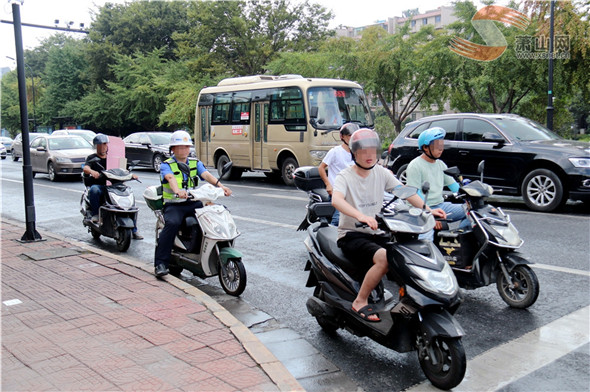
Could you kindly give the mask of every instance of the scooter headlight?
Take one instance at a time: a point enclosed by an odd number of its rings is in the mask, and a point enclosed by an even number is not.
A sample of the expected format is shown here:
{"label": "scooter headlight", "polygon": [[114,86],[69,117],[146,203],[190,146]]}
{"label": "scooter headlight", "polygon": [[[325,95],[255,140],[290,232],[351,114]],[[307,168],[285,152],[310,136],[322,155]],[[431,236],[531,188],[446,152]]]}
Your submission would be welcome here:
{"label": "scooter headlight", "polygon": [[126,210],[132,208],[134,204],[134,199],[133,195],[127,196],[119,196],[113,193],[110,194],[110,195],[114,203],[121,208]]}
{"label": "scooter headlight", "polygon": [[491,225],[493,229],[498,235],[494,236],[497,241],[501,245],[512,247],[518,247],[523,243],[515,227],[511,224],[510,224],[506,226],[498,225]]}
{"label": "scooter headlight", "polygon": [[438,271],[414,265],[408,265],[413,272],[420,278],[416,282],[425,289],[431,291],[439,292],[443,294],[451,296],[457,293],[459,288],[455,277],[449,265],[445,262],[442,270]]}

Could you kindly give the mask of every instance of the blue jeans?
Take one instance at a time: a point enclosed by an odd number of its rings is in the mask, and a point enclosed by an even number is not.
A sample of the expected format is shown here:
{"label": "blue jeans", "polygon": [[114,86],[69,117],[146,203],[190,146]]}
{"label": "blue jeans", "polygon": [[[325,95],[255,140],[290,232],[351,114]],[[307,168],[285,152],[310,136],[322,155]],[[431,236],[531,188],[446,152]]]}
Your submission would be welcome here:
{"label": "blue jeans", "polygon": [[[430,206],[431,209],[435,209],[439,208],[443,210],[447,215],[447,222],[455,222],[461,220],[458,228],[465,228],[470,226],[470,221],[466,216],[465,212],[463,208],[463,204],[455,204],[448,202],[443,202],[436,205]],[[433,242],[434,236],[434,230],[430,230],[430,231],[419,235],[418,239],[425,239]]]}
{"label": "blue jeans", "polygon": [[339,223],[339,219],[340,213],[336,208],[335,211],[332,217],[331,224],[331,225],[336,226],[338,226]]}

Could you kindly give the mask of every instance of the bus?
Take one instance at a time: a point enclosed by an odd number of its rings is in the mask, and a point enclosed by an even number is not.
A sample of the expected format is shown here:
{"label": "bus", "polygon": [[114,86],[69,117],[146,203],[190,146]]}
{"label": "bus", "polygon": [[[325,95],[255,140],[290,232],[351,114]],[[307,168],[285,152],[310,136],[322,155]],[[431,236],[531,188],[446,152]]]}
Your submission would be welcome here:
{"label": "bus", "polygon": [[339,130],[344,123],[355,122],[361,127],[373,128],[373,117],[363,90],[359,84],[347,80],[305,78],[299,75],[285,75],[279,76],[258,75],[223,79],[215,87],[205,87],[200,91],[197,104],[194,137],[197,156],[206,166],[215,167],[219,171],[230,160],[234,165],[225,178],[239,179],[244,171],[261,171],[270,177],[280,178],[286,185],[294,185],[293,173],[298,166],[318,166],[329,149],[340,143]]}

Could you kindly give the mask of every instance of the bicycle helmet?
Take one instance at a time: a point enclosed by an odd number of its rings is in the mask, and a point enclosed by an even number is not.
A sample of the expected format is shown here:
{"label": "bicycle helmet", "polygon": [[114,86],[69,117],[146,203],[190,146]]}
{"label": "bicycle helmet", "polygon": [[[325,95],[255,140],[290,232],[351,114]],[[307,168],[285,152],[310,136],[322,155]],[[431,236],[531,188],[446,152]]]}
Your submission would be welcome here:
{"label": "bicycle helmet", "polygon": [[93,145],[104,144],[110,143],[109,142],[108,136],[101,133],[98,133],[93,139]]}
{"label": "bicycle helmet", "polygon": [[353,133],[351,138],[349,144],[350,149],[353,155],[360,149],[376,148],[376,150],[380,148],[380,140],[378,134],[374,131],[367,128],[363,128]]}
{"label": "bicycle helmet", "polygon": [[190,136],[189,133],[183,130],[178,130],[172,133],[169,146],[171,147],[176,146],[193,146],[193,144]]}
{"label": "bicycle helmet", "polygon": [[435,140],[444,139],[446,132],[443,128],[438,127],[434,127],[428,129],[424,131],[419,135],[418,142],[418,146],[419,150],[423,150],[423,146],[428,146]]}

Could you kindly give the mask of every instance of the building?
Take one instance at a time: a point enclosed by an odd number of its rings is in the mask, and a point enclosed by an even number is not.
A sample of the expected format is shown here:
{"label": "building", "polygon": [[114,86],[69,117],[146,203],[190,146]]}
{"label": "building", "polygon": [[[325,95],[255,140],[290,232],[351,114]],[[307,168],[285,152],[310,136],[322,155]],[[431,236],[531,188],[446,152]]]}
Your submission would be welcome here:
{"label": "building", "polygon": [[377,26],[381,27],[390,34],[393,34],[401,28],[409,19],[410,23],[410,32],[418,32],[423,26],[432,25],[437,29],[443,28],[458,20],[454,15],[454,8],[449,6],[441,6],[434,10],[429,11],[409,17],[389,17],[385,20],[376,21],[374,24],[358,27],[339,26],[335,29],[337,37],[348,37],[358,39],[362,36],[362,32],[369,27]]}

